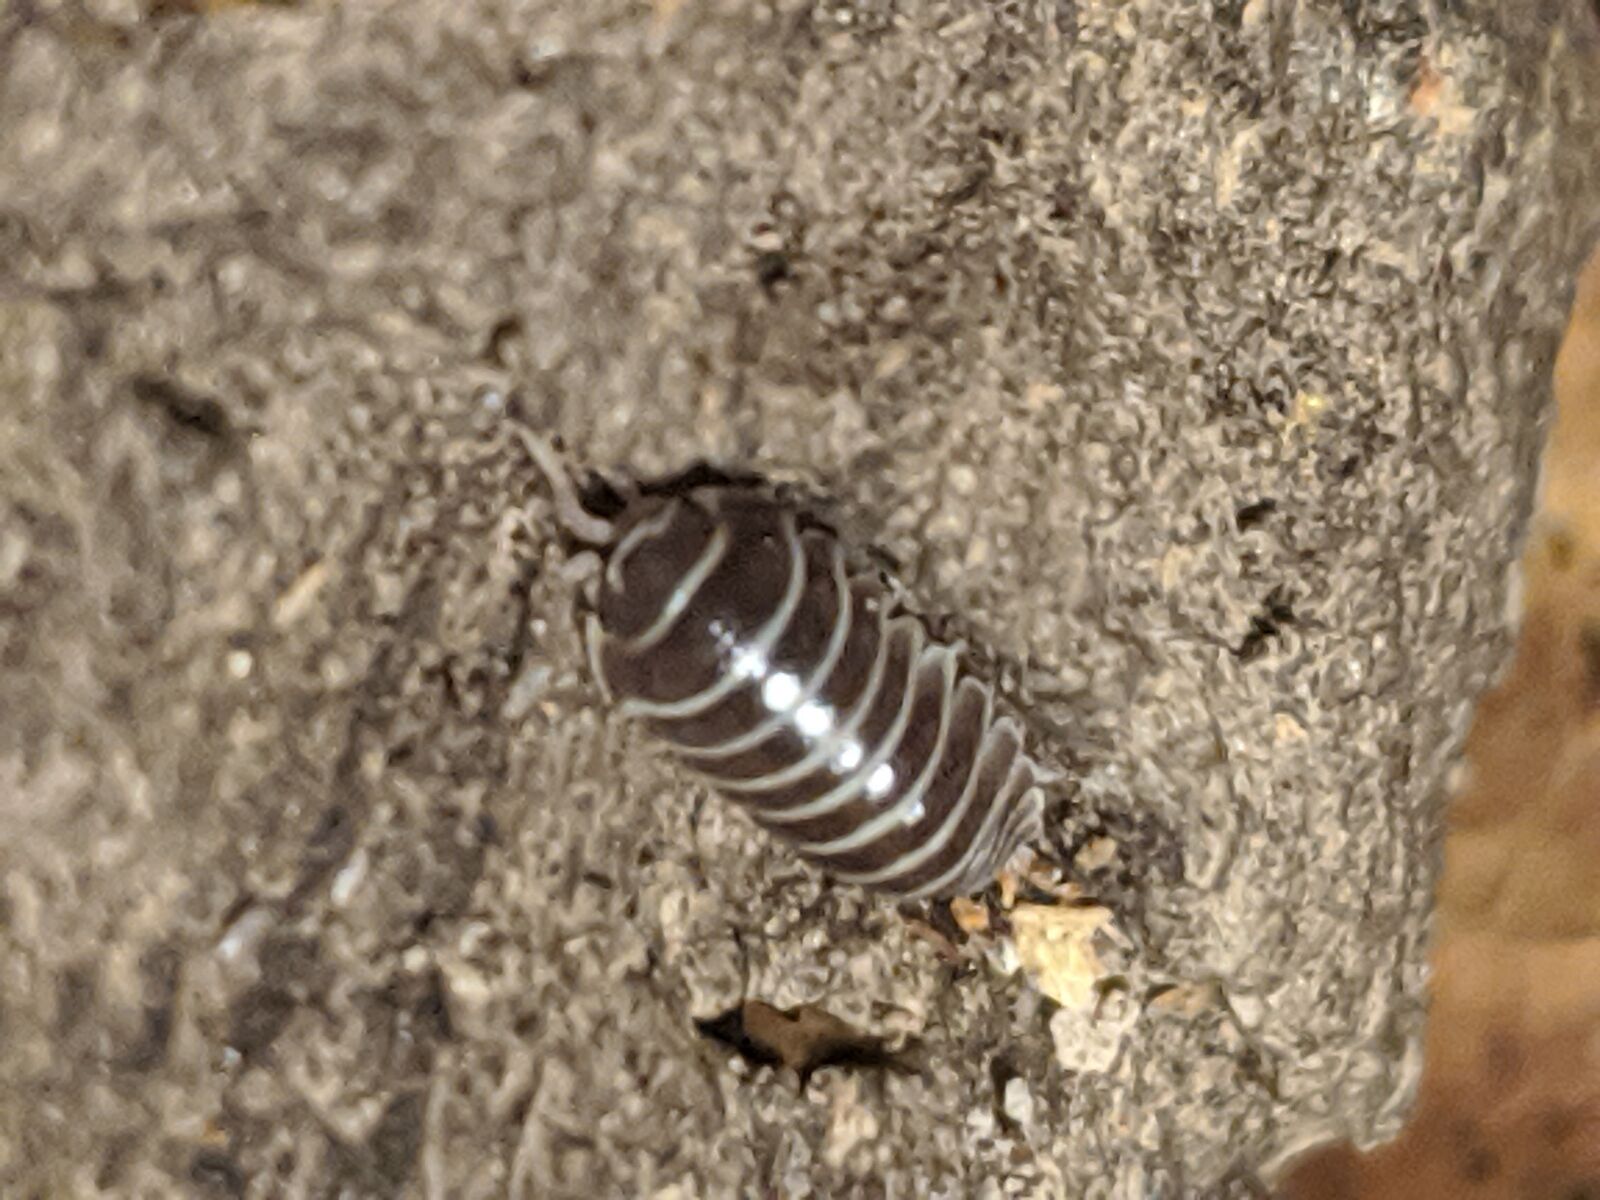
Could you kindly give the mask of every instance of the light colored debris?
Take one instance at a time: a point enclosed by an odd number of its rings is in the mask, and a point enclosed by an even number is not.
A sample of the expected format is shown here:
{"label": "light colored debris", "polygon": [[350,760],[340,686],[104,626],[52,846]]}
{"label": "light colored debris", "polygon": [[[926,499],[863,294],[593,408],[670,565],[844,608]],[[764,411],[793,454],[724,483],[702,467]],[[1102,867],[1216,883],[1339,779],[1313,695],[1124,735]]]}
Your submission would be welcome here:
{"label": "light colored debris", "polygon": [[1065,1008],[1077,1010],[1088,1007],[1093,997],[1095,984],[1104,972],[1094,946],[1094,936],[1112,920],[1110,910],[1095,906],[1063,906],[1019,905],[1010,915],[1019,962],[1041,992]]}

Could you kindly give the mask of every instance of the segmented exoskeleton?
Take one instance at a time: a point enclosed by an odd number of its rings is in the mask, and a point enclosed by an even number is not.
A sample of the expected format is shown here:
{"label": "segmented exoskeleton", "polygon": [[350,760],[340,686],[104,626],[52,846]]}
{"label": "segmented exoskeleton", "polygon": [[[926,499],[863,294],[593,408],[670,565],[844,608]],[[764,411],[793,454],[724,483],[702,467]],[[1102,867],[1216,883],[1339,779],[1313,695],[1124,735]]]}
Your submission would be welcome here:
{"label": "segmented exoskeleton", "polygon": [[733,478],[701,465],[670,480],[607,488],[607,506],[586,506],[554,445],[525,434],[531,454],[551,486],[556,517],[571,542],[598,552],[601,564],[587,606],[585,634],[593,675],[624,716],[640,720],[686,765],[803,856],[839,880],[906,897],[959,895],[981,890],[1040,826],[1040,788],[1055,776],[1026,753],[1020,722],[1002,712],[993,687],[969,670],[959,642],[944,643],[899,602],[881,573],[854,568],[836,531],[754,477]]}

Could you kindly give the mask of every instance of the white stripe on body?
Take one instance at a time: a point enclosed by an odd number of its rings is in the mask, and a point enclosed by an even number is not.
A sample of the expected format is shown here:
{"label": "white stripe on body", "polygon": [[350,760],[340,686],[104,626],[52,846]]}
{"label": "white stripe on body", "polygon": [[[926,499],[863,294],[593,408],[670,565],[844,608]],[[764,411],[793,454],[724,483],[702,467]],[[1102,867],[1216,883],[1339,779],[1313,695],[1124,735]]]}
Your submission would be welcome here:
{"label": "white stripe on body", "polygon": [[609,554],[605,577],[606,585],[619,594],[625,593],[625,582],[622,575],[622,567],[626,560],[638,547],[641,542],[662,533],[675,518],[681,507],[681,502],[675,502],[655,515],[632,528]]}
{"label": "white stripe on body", "polygon": [[936,743],[918,777],[889,810],[861,824],[849,833],[830,842],[804,844],[799,848],[808,853],[828,855],[856,850],[880,839],[884,835],[919,819],[918,810],[944,753],[952,717],[958,647],[942,647],[936,650],[925,651],[915,678],[919,684],[922,671],[931,667],[940,673],[940,722]]}
{"label": "white stripe on body", "polygon": [[898,747],[908,725],[916,692],[915,681],[925,662],[930,656],[945,656],[953,660],[954,652],[949,647],[937,646],[928,649],[922,646],[922,631],[919,624],[910,621],[913,651],[906,687],[893,723],[875,748],[841,783],[813,800],[791,807],[761,812],[763,819],[777,825],[785,825],[828,815],[858,798],[875,771],[887,761]]}
{"label": "white stripe on body", "polygon": [[784,724],[793,720],[793,713],[806,704],[812,702],[825,685],[837,664],[847,642],[853,620],[854,598],[841,548],[835,543],[832,547],[832,574],[839,598],[835,625],[821,661],[806,682],[795,705],[789,710],[772,711],[749,730],[723,742],[707,747],[686,748],[683,752],[697,759],[730,757],[753,748],[777,732]]}
{"label": "white stripe on body", "polygon": [[1010,805],[1002,802],[1008,797],[1015,797],[1014,803],[1020,803],[1022,795],[1032,786],[1032,764],[1019,746],[1018,756],[1000,789],[990,799],[990,811],[979,830],[958,862],[942,875],[906,893],[909,899],[941,893],[958,882],[966,883],[970,880],[975,868],[982,865],[986,856],[990,861],[999,851],[998,838],[1002,828],[1010,823]]}
{"label": "white stripe on body", "polygon": [[[791,555],[791,570],[785,593],[775,614],[763,625],[749,644],[749,651],[766,659],[781,637],[798,606],[804,587],[806,573],[804,557],[792,515],[784,512],[782,519],[784,533]],[[619,710],[625,717],[645,717],[672,720],[695,715],[706,710],[746,682],[742,677],[730,670],[704,691],[682,700],[663,703],[631,698],[623,702]]]}
{"label": "white stripe on body", "polygon": [[[861,692],[844,721],[832,735],[819,741],[808,753],[791,765],[775,773],[753,780],[719,780],[716,787],[728,793],[752,793],[784,787],[803,779],[846,744],[854,740],[852,736],[871,709],[886,674],[893,633],[892,624],[885,624],[881,611],[872,615],[880,623],[879,641],[873,665]],[[760,797],[752,795],[748,801],[753,807],[761,804]],[[769,809],[754,809],[762,819],[766,819]]]}
{"label": "white stripe on body", "polygon": [[[896,860],[867,871],[838,873],[840,878],[851,883],[876,884],[914,872],[930,859],[943,852],[975,803],[984,803],[986,798],[976,795],[985,762],[995,751],[1004,735],[1011,734],[1017,742],[1019,760],[1021,756],[1020,732],[1008,718],[1003,718],[991,725],[993,709],[992,693],[986,688],[982,688],[984,695],[982,728],[986,731],[973,755],[965,787],[940,828],[913,851]],[[974,681],[969,686],[982,687]]]}
{"label": "white stripe on body", "polygon": [[719,524],[701,555],[678,582],[664,602],[661,611],[649,627],[640,634],[624,643],[624,652],[632,656],[648,651],[666,637],[681,617],[705,582],[721,563],[729,547],[729,536],[725,525]]}

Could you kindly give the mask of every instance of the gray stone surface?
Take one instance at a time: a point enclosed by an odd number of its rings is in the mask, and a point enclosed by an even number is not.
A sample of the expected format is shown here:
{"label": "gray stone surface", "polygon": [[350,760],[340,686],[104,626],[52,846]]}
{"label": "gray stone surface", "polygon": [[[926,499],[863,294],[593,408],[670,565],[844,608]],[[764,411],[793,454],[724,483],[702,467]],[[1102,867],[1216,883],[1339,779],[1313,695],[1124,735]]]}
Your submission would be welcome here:
{"label": "gray stone surface", "polygon": [[[1549,363],[1575,264],[1595,230],[1594,13],[1578,4],[1482,14],[1455,3],[772,0],[433,2],[142,18],[133,3],[11,4],[0,15],[0,1191],[7,1196],[1191,1197],[1258,1194],[1261,1165],[1319,1132],[1391,1130],[1413,1073],[1437,796],[1471,703],[1506,652],[1506,575],[1531,486]],[[1118,858],[1084,885],[1116,906],[1127,987],[1093,1020],[1054,1014],[1000,951],[953,966],[892,906],[821,884],[605,713],[585,681],[544,497],[512,428],[558,430],[585,462],[657,471],[703,453],[758,465],[832,493],[932,609],[955,612],[1025,675],[1048,747],[1080,765],[1063,802],[1116,834]],[[925,1068],[908,1077],[823,1071],[804,1089],[697,1036],[692,1022],[747,997],[820,1004],[881,1034],[920,1039]],[[1141,1002],[1164,981],[1216,981],[1225,1000],[1188,1017]]]}

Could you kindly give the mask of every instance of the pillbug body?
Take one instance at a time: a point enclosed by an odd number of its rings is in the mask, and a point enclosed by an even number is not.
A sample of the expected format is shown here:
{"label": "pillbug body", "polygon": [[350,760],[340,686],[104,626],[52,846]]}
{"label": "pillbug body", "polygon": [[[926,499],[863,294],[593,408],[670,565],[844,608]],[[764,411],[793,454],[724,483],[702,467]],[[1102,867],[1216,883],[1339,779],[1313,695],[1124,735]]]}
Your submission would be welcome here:
{"label": "pillbug body", "polygon": [[689,768],[806,859],[837,879],[901,897],[943,897],[981,890],[1040,827],[1040,787],[1055,776],[1026,753],[1022,725],[1001,711],[993,688],[967,667],[961,642],[943,642],[903,606],[882,574],[854,568],[837,532],[753,477],[732,478],[700,465],[672,480],[612,490],[608,516],[584,506],[554,447],[529,434],[525,440],[554,494],[557,519],[572,540],[599,552],[600,566],[584,622],[592,673],[623,715],[643,722]]}

